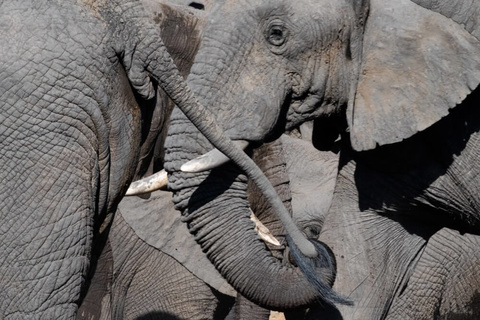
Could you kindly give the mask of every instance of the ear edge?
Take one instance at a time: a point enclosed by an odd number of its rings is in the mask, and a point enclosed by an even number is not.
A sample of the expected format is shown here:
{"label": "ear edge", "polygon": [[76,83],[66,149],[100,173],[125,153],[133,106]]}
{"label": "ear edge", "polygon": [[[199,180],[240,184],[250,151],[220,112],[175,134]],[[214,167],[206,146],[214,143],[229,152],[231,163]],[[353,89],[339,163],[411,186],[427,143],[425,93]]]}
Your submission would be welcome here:
{"label": "ear edge", "polygon": [[480,41],[480,2],[476,1],[455,0],[443,1],[419,0],[410,0],[413,2],[425,8],[436,12],[452,20],[461,25],[471,34]]}
{"label": "ear edge", "polygon": [[348,106],[347,117],[353,149],[358,151],[369,150],[381,145],[399,142],[427,128],[448,114],[450,109],[461,103],[480,83],[480,42],[462,27],[451,20],[437,13],[432,12],[416,5],[407,0],[393,1],[372,0],[371,15],[368,20],[365,32],[363,64],[355,96],[355,101]]}

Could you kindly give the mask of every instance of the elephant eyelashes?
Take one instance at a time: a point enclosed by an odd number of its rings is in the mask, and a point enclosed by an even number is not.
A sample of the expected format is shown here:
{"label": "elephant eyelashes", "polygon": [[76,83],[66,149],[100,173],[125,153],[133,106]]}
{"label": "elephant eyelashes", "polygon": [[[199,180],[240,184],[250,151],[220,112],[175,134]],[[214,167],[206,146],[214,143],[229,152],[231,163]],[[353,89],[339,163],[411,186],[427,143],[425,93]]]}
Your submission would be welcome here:
{"label": "elephant eyelashes", "polygon": [[287,33],[288,33],[284,25],[281,21],[275,20],[270,23],[266,33],[266,39],[268,43],[275,47],[281,47],[286,41],[287,37]]}

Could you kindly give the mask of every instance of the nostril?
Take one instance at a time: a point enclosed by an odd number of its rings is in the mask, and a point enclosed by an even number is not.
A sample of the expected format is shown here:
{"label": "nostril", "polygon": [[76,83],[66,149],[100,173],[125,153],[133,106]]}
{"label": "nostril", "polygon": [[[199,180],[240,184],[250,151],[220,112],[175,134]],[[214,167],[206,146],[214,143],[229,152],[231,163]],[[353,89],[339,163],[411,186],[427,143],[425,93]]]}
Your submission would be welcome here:
{"label": "nostril", "polygon": [[204,4],[203,4],[196,2],[191,2],[189,5],[189,6],[194,8],[197,9],[201,10],[205,10],[205,8]]}

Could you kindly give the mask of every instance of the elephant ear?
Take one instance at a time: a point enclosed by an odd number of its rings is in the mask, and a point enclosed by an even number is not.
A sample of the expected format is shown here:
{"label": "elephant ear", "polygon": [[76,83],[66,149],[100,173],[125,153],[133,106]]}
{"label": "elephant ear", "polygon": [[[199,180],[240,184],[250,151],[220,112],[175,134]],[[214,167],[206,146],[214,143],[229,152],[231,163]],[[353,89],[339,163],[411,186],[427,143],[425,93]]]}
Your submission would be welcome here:
{"label": "elephant ear", "polygon": [[463,25],[465,29],[475,37],[480,40],[480,1],[451,0],[446,1],[430,0],[411,0],[415,3],[423,7],[439,13],[453,20],[459,24]]}
{"label": "elephant ear", "polygon": [[[449,10],[432,11],[409,0],[371,0],[369,17],[365,27],[362,63],[354,102],[349,105],[347,111],[347,118],[353,148],[358,151],[373,149],[377,146],[399,142],[427,128],[449,113],[449,109],[461,103],[480,83],[480,42],[478,38],[480,13],[477,7],[476,14],[465,16],[461,19],[443,15]],[[473,6],[477,6],[474,1],[462,1]],[[446,5],[451,0],[443,0]],[[431,1],[437,4],[443,1]],[[457,5],[463,0],[456,0]]]}
{"label": "elephant ear", "polygon": [[138,237],[151,246],[175,259],[193,274],[200,279],[221,293],[235,297],[237,293],[220,274],[202,251],[202,250],[188,230],[186,224],[182,222],[180,212],[176,211],[173,205],[170,192],[157,191],[150,194],[149,198],[141,198],[136,196],[123,198],[118,207],[117,214],[121,214],[124,219],[133,230]]}

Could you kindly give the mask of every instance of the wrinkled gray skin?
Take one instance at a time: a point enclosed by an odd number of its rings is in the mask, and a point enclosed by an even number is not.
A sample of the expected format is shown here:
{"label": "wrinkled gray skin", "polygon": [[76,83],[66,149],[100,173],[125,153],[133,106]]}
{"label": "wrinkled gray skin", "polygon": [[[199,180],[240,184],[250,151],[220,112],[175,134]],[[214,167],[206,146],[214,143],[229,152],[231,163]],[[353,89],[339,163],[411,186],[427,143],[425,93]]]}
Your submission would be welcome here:
{"label": "wrinkled gray skin", "polygon": [[[136,197],[123,199],[110,230],[108,241],[96,266],[89,290],[80,308],[79,317],[83,319],[134,318],[138,317],[203,319],[224,318],[237,293],[218,273],[191,236],[173,208],[169,194],[164,192],[156,192],[144,200]],[[161,8],[150,7],[161,32],[164,43],[182,74],[187,73],[199,42],[203,23],[203,14],[176,7],[174,12],[167,5]],[[148,175],[161,169],[163,165],[163,146],[169,113],[173,106],[166,95],[160,90],[157,99],[158,111],[152,117],[158,125],[150,129],[137,171]],[[278,146],[258,149],[254,159],[261,160],[263,170],[275,180],[278,191],[289,204],[291,191],[286,187],[287,175],[281,150]],[[259,190],[255,189],[257,195],[252,197],[264,222],[281,241],[284,229],[269,209]],[[236,316],[251,320],[268,318],[269,311],[253,304],[240,296],[235,304]],[[315,158],[306,153],[317,153],[312,147],[299,144],[298,151],[304,153],[306,158]],[[313,217],[304,217],[301,225],[305,227],[315,221]],[[325,170],[322,165],[317,165],[318,170]],[[302,186],[297,186],[297,195]],[[333,163],[328,169],[336,168]],[[289,161],[293,167],[296,161]],[[328,171],[329,176],[333,177],[332,172]],[[330,184],[329,190],[334,191]],[[253,183],[250,188],[256,188]]]}
{"label": "wrinkled gray skin", "polygon": [[[80,313],[83,319],[150,319],[223,319],[236,301],[229,319],[268,319],[270,311],[253,304],[241,296],[235,298],[237,294],[214,268],[181,221],[179,213],[173,208],[170,192],[158,191],[150,195],[123,198],[111,228],[107,244],[102,254],[89,292]],[[333,153],[317,151],[309,142],[283,135],[278,141],[263,145],[255,151],[253,158],[267,175],[281,197],[292,208],[294,221],[313,238],[318,236],[324,217],[331,203],[337,170],[338,156]],[[253,210],[262,221],[280,241],[284,242],[282,225],[269,208],[268,204],[254,184],[249,184],[249,201]],[[270,248],[279,259],[284,259],[285,251],[284,246]],[[289,319],[299,319],[292,314]]]}
{"label": "wrinkled gray skin", "polygon": [[[329,274],[320,270],[310,273],[314,277],[319,277],[316,290],[296,269],[283,266],[271,256],[262,243],[254,242],[254,234],[249,219],[245,177],[238,168],[229,164],[210,172],[195,174],[186,174],[179,171],[180,166],[186,161],[209,151],[211,147],[185,119],[181,113],[173,111],[166,146],[165,168],[169,171],[169,186],[175,194],[173,199],[195,237],[224,277],[247,298],[260,305],[272,309],[291,308],[308,305],[321,299],[332,303],[342,300],[333,293],[325,289],[332,280],[334,269]],[[256,64],[243,63],[254,57],[264,67],[279,64],[281,57],[278,50],[265,43],[262,30],[269,22],[259,27],[255,20],[258,16],[233,18],[237,15],[253,13],[246,9],[255,5],[238,2],[238,7],[228,1],[214,4],[209,16],[207,25],[200,49],[188,80],[200,100],[212,110],[231,139],[243,138],[253,141],[261,141],[271,134],[276,121],[285,110],[281,110],[284,100],[291,92],[283,78],[262,79],[266,74],[254,70],[262,70]],[[337,27],[344,25],[341,19],[331,28],[335,30],[315,43],[309,43],[307,39],[299,39],[312,45],[322,41],[334,44],[336,52],[346,52],[349,45],[359,47],[357,41],[342,43],[342,36],[351,34],[360,24],[356,18],[364,13],[363,7],[353,7],[335,2],[324,15],[328,17],[334,14],[336,10],[342,10],[341,16],[347,23],[343,33],[338,34]],[[228,225],[243,230],[221,243],[210,235],[227,232],[215,230]],[[355,65],[339,54],[339,61],[333,60],[328,62],[342,69],[348,70]],[[200,231],[197,226],[203,225],[199,217],[207,217],[218,222],[217,227]],[[271,101],[277,105],[260,113],[254,111],[259,107],[250,101],[258,103]],[[267,13],[269,5],[280,10],[288,9],[283,5],[262,2],[262,15]],[[229,47],[220,42],[228,35],[232,36],[231,44],[244,44],[246,48]],[[268,89],[254,93],[258,83],[269,83]],[[300,60],[295,65],[297,71],[307,70]],[[325,248],[319,258],[325,258],[332,265]],[[233,22],[242,21],[246,26],[230,25],[230,18]],[[253,78],[237,78],[236,72]],[[299,60],[310,53],[304,49]],[[245,280],[249,275],[256,275],[253,281]],[[307,89],[299,82],[295,89]],[[233,266],[241,266],[242,270],[232,270]],[[280,91],[280,98],[270,95]],[[233,70],[216,70],[222,66]],[[306,13],[312,8],[303,6]],[[232,132],[238,124],[238,133]],[[226,101],[235,93],[231,101]],[[350,81],[341,81],[346,85]],[[306,93],[298,91],[300,96]],[[256,28],[253,32],[248,27]],[[257,46],[257,39],[262,40]],[[262,53],[269,53],[266,58]]]}
{"label": "wrinkled gray skin", "polygon": [[[194,282],[194,279],[189,281],[182,267],[171,258],[165,255],[160,258],[155,259],[156,249],[151,248],[142,241],[143,236],[138,237],[125,222],[118,209],[110,229],[105,247],[98,246],[102,251],[95,253],[100,256],[98,262],[90,273],[92,278],[89,282],[89,289],[80,307],[77,318],[82,319],[109,319],[120,315],[128,317],[132,312],[138,316],[137,307],[130,311],[130,305],[125,306],[124,298],[138,300],[123,292],[130,286],[122,287],[123,281],[131,282],[131,278],[126,275],[133,274],[134,263],[139,258],[151,267],[165,270],[159,276],[165,276],[167,282],[175,278],[180,284],[184,281]],[[155,24],[160,31],[164,43],[183,77],[187,75],[200,41],[203,24],[203,13],[189,8],[152,2],[145,3],[153,16]],[[168,124],[169,116],[174,106],[172,102],[163,90],[158,90],[155,110],[152,115],[152,124],[141,150],[141,156],[138,163],[136,179],[149,175],[163,168],[164,145]],[[169,237],[169,228],[177,228],[181,230],[185,228],[179,219],[154,220],[158,213],[173,209],[170,198],[166,192],[159,192],[161,200],[153,199],[150,208],[152,212],[151,221],[147,221],[147,226],[156,229],[151,233],[158,237]],[[155,303],[164,303],[171,306],[170,310],[174,312],[179,305],[172,304],[171,299],[180,301],[175,287],[170,292],[164,288],[159,296],[151,295],[154,303],[150,304],[150,300],[144,302],[154,310]],[[183,252],[187,253],[191,247],[196,246],[194,240],[189,238],[187,242],[180,241],[174,244]],[[140,294],[145,290],[154,292],[153,288],[144,284]],[[200,302],[203,292],[199,289],[196,293]],[[147,276],[158,275],[158,271]],[[180,237],[184,237],[184,233],[179,233]],[[117,281],[113,281],[113,272]],[[111,300],[115,301],[113,309]],[[112,262],[115,255],[115,266]],[[204,291],[211,292],[207,287]],[[232,290],[229,284],[224,284]],[[134,215],[134,220],[139,218]],[[132,287],[136,288],[134,283]]]}
{"label": "wrinkled gray skin", "polygon": [[4,182],[0,188],[0,319],[70,319],[74,317],[83,298],[89,273],[95,267],[96,253],[92,248],[100,247],[107,222],[135,174],[142,176],[144,168],[136,172],[137,162],[151,150],[153,142],[149,135],[150,130],[160,130],[164,110],[158,110],[155,100],[157,83],[194,122],[205,121],[203,132],[213,140],[221,140],[225,147],[229,145],[193,96],[163,45],[156,20],[149,2],[119,0],[115,1],[4,1],[0,1],[0,39],[2,43],[0,55],[0,146],[0,179]]}
{"label": "wrinkled gray skin", "polygon": [[215,269],[199,249],[181,221],[171,202],[171,196],[168,192],[158,191],[147,200],[126,198],[127,203],[121,203],[113,222],[107,245],[102,253],[97,271],[92,281],[92,286],[80,310],[81,319],[224,319],[234,300],[233,296],[226,295],[206,284],[204,280],[175,259],[175,254],[181,262],[187,260],[187,265],[195,259],[195,270],[202,276],[213,274],[217,277],[215,284],[221,281],[225,286],[229,286],[218,274]]}
{"label": "wrinkled gray skin", "polygon": [[[356,308],[342,307],[361,319],[425,315],[439,318],[468,312],[470,298],[475,297],[476,281],[470,281],[467,263],[457,263],[466,270],[460,277],[473,286],[461,295],[456,295],[454,305],[441,303],[442,298],[428,289],[424,292],[416,290],[420,285],[406,281],[421,272],[412,265],[427,266],[436,252],[438,262],[442,256],[454,260],[451,254],[441,254],[437,248],[442,243],[449,243],[453,248],[463,247],[462,243],[475,243],[476,238],[462,233],[479,234],[476,190],[477,182],[475,124],[469,122],[476,118],[472,109],[457,107],[480,83],[479,3],[470,1],[379,1],[241,1],[225,0],[215,4],[209,17],[202,43],[187,81],[202,102],[215,112],[218,121],[231,138],[261,142],[276,137],[282,132],[316,117],[323,124],[314,140],[325,146],[341,132],[345,132],[341,178],[346,187],[338,187],[336,204],[329,215],[333,222],[325,226],[325,240],[330,240],[338,260],[339,269],[336,289],[350,295],[357,304]],[[245,182],[242,175],[232,176],[229,165],[204,174],[186,175],[179,172],[180,160],[189,159],[210,150],[210,145],[198,146],[199,134],[174,110],[167,143],[166,167],[170,172],[175,202],[201,245],[213,259],[231,259],[217,253],[225,247],[209,244],[209,232],[196,232],[196,214],[237,218],[246,217]],[[397,281],[394,291],[389,285],[382,308],[369,308],[365,301],[375,304],[382,287],[377,277],[385,275],[386,281]],[[231,177],[231,182],[213,195],[201,193],[198,185],[215,185],[216,177]],[[266,276],[257,283],[276,285],[271,273],[272,267],[257,272]],[[401,310],[415,300],[429,303],[430,307]],[[432,129],[443,118],[456,124],[453,129],[447,125]],[[308,295],[306,291],[287,290],[302,300]],[[448,296],[455,295],[456,286],[448,286]],[[427,231],[417,222],[424,220],[432,230]],[[477,256],[470,249],[461,259]],[[404,245],[405,254],[400,254],[395,245]],[[423,280],[431,287],[438,285],[435,280]],[[227,277],[229,264],[225,264],[223,275]],[[249,298],[259,302],[264,297],[254,296]],[[378,254],[392,249],[392,254]],[[263,268],[250,265],[249,270]],[[236,282],[236,274],[228,280]],[[395,270],[400,263],[404,269]]]}
{"label": "wrinkled gray skin", "polygon": [[480,282],[478,276],[480,269],[480,216],[479,212],[480,198],[477,191],[480,186],[478,159],[480,147],[480,114],[478,108],[480,98],[478,89],[446,117],[425,131],[400,143],[363,153],[354,152],[346,145],[341,150],[341,166],[331,210],[328,214],[320,237],[332,247],[337,259],[337,279],[334,288],[355,300],[354,308],[340,308],[343,317],[334,317],[326,319],[477,319],[480,315]]}

